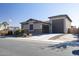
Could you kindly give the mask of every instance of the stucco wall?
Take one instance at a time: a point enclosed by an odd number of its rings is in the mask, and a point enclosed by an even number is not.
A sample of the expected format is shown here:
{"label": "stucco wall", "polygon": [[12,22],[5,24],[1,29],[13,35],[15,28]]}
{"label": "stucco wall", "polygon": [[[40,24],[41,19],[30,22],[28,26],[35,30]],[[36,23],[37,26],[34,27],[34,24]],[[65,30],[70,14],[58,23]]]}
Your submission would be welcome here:
{"label": "stucco wall", "polygon": [[29,29],[29,25],[27,24],[21,24],[21,28],[24,29]]}
{"label": "stucco wall", "polygon": [[68,33],[68,28],[71,28],[71,23],[66,17],[65,19],[65,23],[64,21],[65,25],[65,28],[64,29],[65,33]]}
{"label": "stucco wall", "polygon": [[32,24],[34,25],[34,29],[42,29],[42,23],[34,23],[36,24]]}
{"label": "stucco wall", "polygon": [[23,29],[28,29],[29,31],[30,26],[29,28],[30,24],[32,24],[33,24],[33,30],[34,29],[42,29],[42,24],[40,23],[36,23],[34,24],[35,23],[30,23],[28,24],[24,24],[22,25]]}

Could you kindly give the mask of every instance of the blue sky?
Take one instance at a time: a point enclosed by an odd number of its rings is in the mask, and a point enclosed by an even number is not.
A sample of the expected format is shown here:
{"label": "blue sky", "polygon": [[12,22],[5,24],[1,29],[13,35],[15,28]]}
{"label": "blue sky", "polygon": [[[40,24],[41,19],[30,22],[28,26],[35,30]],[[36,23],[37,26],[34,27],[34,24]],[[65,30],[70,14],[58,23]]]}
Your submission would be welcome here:
{"label": "blue sky", "polygon": [[22,22],[28,20],[30,18],[32,18],[45,21],[46,19],[47,21],[49,16],[53,16],[61,14],[66,14],[70,17],[73,22],[72,21],[72,25],[74,25],[78,27],[79,27],[79,4],[74,4],[76,3],[72,4],[74,3],[69,4],[63,3],[50,3],[48,4],[44,3],[46,4],[42,3],[44,4],[36,3],[29,3],[23,4],[25,3],[21,4],[20,3],[16,4],[10,4],[12,3],[6,4],[7,3],[3,4],[0,4],[0,22],[7,21],[9,23],[10,23],[11,26],[19,26],[20,28],[20,22]]}

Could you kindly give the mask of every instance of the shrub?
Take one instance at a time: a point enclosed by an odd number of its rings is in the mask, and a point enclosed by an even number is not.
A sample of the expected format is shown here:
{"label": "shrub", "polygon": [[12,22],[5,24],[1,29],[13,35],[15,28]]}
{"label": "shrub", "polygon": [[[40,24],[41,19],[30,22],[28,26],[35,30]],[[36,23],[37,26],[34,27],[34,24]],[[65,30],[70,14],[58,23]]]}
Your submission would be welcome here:
{"label": "shrub", "polygon": [[6,35],[13,35],[13,32],[12,31],[8,31],[8,34]]}
{"label": "shrub", "polygon": [[77,30],[77,34],[79,34],[79,27]]}
{"label": "shrub", "polygon": [[21,30],[16,30],[14,33],[14,35],[18,37],[19,36],[21,36]]}

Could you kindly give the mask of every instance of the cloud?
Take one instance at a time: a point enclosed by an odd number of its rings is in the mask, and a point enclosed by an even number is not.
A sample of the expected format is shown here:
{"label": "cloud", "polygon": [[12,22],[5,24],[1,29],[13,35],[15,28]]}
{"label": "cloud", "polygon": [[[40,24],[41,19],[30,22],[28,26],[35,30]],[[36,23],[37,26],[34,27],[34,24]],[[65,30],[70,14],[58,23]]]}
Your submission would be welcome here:
{"label": "cloud", "polygon": [[9,19],[9,22],[12,22],[12,19]]}

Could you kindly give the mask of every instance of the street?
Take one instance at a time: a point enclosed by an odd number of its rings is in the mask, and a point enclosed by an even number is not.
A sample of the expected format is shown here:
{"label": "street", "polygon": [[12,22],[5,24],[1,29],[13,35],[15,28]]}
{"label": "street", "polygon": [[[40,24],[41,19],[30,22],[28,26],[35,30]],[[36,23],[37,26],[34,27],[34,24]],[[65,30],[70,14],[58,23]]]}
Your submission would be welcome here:
{"label": "street", "polygon": [[0,56],[73,56],[72,51],[79,49],[79,47],[75,46],[76,47],[68,46],[68,47],[64,49],[65,48],[56,48],[48,47],[54,44],[49,42],[47,42],[49,43],[40,41],[26,40],[22,40],[24,41],[18,40],[5,39],[7,40],[3,39],[5,38],[0,38]]}

